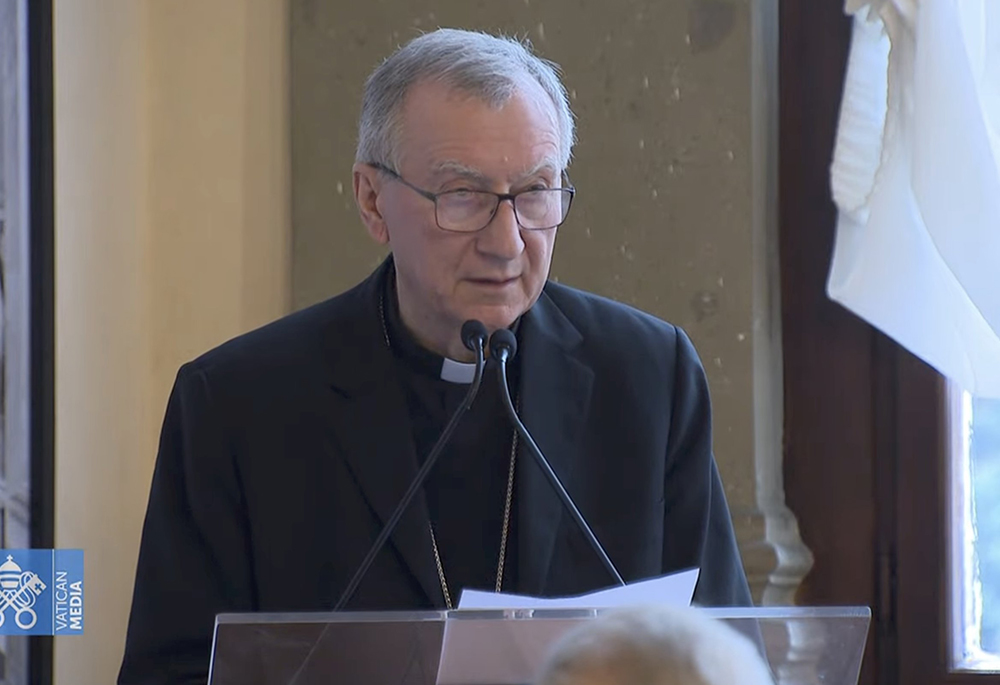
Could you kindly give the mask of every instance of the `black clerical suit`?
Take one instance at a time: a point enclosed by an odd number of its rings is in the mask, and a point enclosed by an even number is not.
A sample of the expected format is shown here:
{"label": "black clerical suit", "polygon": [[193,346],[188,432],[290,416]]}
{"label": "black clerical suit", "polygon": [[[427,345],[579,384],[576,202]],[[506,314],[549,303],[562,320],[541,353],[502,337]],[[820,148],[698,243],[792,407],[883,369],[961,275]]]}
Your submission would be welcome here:
{"label": "black clerical suit", "polygon": [[[386,283],[392,272],[391,257],[370,277],[348,292],[224,344],[180,369],[168,404],[142,536],[124,659],[119,678],[120,684],[205,682],[215,614],[222,612],[330,610],[414,475],[419,464],[408,396],[384,322]],[[524,422],[626,581],[692,567],[702,569],[694,600],[702,605],[747,605],[750,598],[712,448],[709,396],[704,371],[689,340],[680,329],[621,304],[550,282],[535,305],[518,322],[517,390]],[[504,591],[536,595],[567,595],[608,586],[612,582],[525,449],[516,455],[512,564],[504,574]],[[347,608],[377,610],[443,607],[444,601],[432,544],[428,497],[418,495]],[[490,563],[465,581],[485,588],[493,584],[499,541],[489,525],[481,539],[466,540],[467,550],[481,550]],[[476,461],[509,449],[506,430],[488,431],[482,452],[449,457]],[[439,506],[456,486],[438,484],[434,496]],[[444,559],[460,559],[454,549],[441,550]],[[510,427],[507,418],[498,412],[497,426]]]}

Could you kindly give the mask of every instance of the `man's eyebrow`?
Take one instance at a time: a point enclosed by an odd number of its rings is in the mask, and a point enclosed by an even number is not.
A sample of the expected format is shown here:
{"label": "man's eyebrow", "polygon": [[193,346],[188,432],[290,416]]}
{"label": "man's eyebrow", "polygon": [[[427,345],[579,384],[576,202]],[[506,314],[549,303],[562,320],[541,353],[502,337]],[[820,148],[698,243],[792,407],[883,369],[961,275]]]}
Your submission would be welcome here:
{"label": "man's eyebrow", "polygon": [[532,168],[527,170],[518,176],[518,180],[522,180],[530,177],[539,175],[543,172],[550,172],[553,174],[558,174],[559,166],[560,166],[554,158],[544,158]]}
{"label": "man's eyebrow", "polygon": [[484,184],[489,180],[485,174],[479,170],[454,160],[445,160],[434,165],[431,172],[432,176],[435,180],[445,176],[457,176],[466,179]]}
{"label": "man's eyebrow", "polygon": [[[492,179],[480,170],[455,160],[445,160],[435,164],[431,170],[431,179],[438,180],[444,176],[453,176],[465,179],[483,185],[488,185]],[[547,172],[557,175],[560,165],[554,158],[548,157],[541,160],[531,168],[525,170],[512,179],[515,183],[520,182]]]}

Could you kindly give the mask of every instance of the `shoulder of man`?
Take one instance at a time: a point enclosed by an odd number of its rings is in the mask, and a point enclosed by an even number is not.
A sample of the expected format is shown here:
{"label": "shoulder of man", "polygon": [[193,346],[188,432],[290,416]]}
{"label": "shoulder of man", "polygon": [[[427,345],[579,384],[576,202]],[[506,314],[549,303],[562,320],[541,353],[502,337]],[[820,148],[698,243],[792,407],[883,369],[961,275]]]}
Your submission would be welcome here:
{"label": "shoulder of man", "polygon": [[185,363],[179,374],[204,373],[216,382],[252,383],[266,377],[284,374],[294,376],[300,372],[308,373],[330,353],[329,348],[336,345],[339,334],[353,330],[367,312],[369,294],[366,281],[340,294],[282,317],[274,321],[237,336]]}
{"label": "shoulder of man", "polygon": [[647,364],[657,359],[672,366],[677,360],[677,355],[692,357],[694,362],[700,365],[693,347],[685,331],[680,327],[637,308],[596,294],[550,281],[543,291],[580,332],[584,340],[584,347],[596,353],[606,352],[613,355],[621,361],[632,361]]}

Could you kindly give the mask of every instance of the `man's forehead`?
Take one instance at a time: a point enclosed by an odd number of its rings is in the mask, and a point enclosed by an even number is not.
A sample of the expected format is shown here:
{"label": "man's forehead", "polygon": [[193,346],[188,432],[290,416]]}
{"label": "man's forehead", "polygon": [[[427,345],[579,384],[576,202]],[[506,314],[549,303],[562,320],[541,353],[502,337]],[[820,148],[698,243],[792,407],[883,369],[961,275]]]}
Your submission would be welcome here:
{"label": "man's forehead", "polygon": [[[561,145],[558,118],[553,104],[539,84],[529,81],[521,82],[503,103],[492,104],[473,94],[460,90],[440,81],[423,81],[411,86],[404,105],[397,135],[399,158],[415,156],[424,172],[439,176],[485,177],[514,180],[551,170],[557,174],[561,171]],[[515,99],[521,104],[520,112],[528,111],[535,114],[517,115],[522,121],[517,125],[493,118],[489,112],[500,113]],[[478,116],[488,117],[481,123],[493,132],[491,149],[478,140],[484,128],[467,124]],[[496,147],[497,135],[510,137],[502,146]],[[462,115],[458,118],[457,109],[470,106]]]}

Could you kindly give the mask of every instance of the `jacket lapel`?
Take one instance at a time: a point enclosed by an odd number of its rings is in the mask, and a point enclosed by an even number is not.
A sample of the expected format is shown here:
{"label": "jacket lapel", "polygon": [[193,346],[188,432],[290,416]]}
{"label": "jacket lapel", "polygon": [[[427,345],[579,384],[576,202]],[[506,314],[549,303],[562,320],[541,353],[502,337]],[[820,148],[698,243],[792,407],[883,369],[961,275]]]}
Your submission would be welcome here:
{"label": "jacket lapel", "polygon": [[[581,438],[589,410],[593,371],[574,356],[574,351],[582,341],[582,336],[544,291],[522,321],[520,383],[522,421],[570,495],[576,497],[576,471],[580,458]],[[548,480],[528,450],[522,446],[519,450],[518,489],[518,568],[520,592],[535,595],[544,595],[557,533],[565,514],[566,525],[574,525]]]}
{"label": "jacket lapel", "polygon": [[[348,294],[346,319],[327,335],[327,357],[330,361],[332,406],[330,417],[333,438],[381,526],[385,525],[415,476],[418,469],[406,401],[396,376],[393,357],[385,341],[378,307],[384,277],[390,263],[388,259],[370,278]],[[429,527],[429,514],[423,493],[419,492],[407,508],[381,555],[396,552],[432,604],[442,606],[444,601],[434,563]],[[355,559],[345,560],[352,572],[362,560],[365,550]]]}

